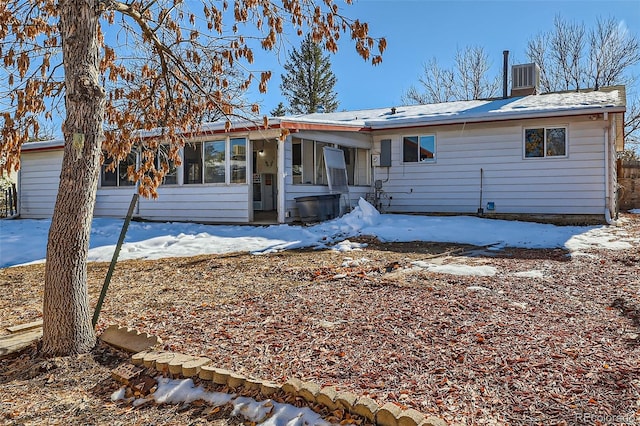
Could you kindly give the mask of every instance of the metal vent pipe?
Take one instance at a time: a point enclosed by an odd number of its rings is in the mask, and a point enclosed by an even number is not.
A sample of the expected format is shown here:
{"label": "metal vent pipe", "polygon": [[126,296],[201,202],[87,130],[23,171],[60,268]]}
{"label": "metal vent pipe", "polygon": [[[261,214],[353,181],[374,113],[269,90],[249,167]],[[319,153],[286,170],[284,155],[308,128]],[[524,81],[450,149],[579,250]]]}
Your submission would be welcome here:
{"label": "metal vent pipe", "polygon": [[503,54],[504,59],[503,62],[503,98],[508,98],[508,61],[509,51],[504,49]]}

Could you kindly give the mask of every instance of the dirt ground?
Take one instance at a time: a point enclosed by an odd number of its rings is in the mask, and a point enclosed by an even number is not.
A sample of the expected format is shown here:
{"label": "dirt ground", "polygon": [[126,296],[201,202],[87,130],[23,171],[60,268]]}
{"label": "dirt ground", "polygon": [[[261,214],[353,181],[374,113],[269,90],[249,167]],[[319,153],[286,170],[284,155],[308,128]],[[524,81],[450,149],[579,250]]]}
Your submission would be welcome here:
{"label": "dirt ground", "polygon": [[[453,424],[612,424],[640,422],[640,247],[621,250],[598,249],[571,256],[563,250],[495,250],[451,244],[418,243],[384,244],[363,237],[368,246],[361,251],[346,252],[301,250],[263,255],[233,254],[118,263],[100,319],[98,331],[113,323],[161,336],[167,350],[210,357],[216,365],[248,376],[282,382],[292,376],[375,398],[381,405],[389,401],[443,418]],[[240,424],[240,419],[208,415],[198,406],[145,406],[136,408],[109,400],[117,385],[109,373],[126,355],[101,345],[90,354],[46,360],[39,358],[33,347],[11,359],[0,361],[0,424]],[[7,326],[30,322],[41,317],[43,265],[0,269],[0,335]],[[107,269],[106,263],[89,265],[90,303],[95,303]],[[640,215],[625,215],[620,233],[640,239]],[[476,275],[455,275],[461,269]]]}

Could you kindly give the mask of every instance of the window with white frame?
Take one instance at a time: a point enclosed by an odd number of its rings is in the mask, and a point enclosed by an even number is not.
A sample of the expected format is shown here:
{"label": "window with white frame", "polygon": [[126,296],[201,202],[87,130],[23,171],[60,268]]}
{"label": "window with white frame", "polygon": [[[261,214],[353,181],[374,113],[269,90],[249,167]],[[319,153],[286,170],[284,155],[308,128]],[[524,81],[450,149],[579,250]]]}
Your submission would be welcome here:
{"label": "window with white frame", "polygon": [[567,157],[567,127],[540,127],[538,128],[526,128],[524,131],[524,158],[530,158]]}
{"label": "window with white frame", "polygon": [[225,180],[226,142],[225,140],[218,140],[216,141],[208,141],[203,143],[204,149],[204,183],[225,183],[226,179]]}
{"label": "window with white frame", "polygon": [[183,151],[184,155],[183,168],[183,184],[222,183],[247,183],[246,138],[231,138],[186,144]]}
{"label": "window with white frame", "polygon": [[[334,146],[334,144],[323,142],[297,138],[293,138],[292,143],[292,175],[294,184],[324,185],[328,185],[322,147],[327,146]],[[338,144],[337,148],[342,149],[344,153],[347,170],[348,184],[354,186],[365,186],[369,185],[370,176],[369,169],[369,150],[361,148],[340,146]]]}
{"label": "window with white frame", "polygon": [[230,161],[230,183],[247,183],[247,163],[246,156],[247,144],[245,138],[231,138],[229,143],[231,156]]}
{"label": "window with white frame", "polygon": [[434,162],[436,158],[436,140],[435,135],[416,135],[412,136],[403,136],[403,163]]}

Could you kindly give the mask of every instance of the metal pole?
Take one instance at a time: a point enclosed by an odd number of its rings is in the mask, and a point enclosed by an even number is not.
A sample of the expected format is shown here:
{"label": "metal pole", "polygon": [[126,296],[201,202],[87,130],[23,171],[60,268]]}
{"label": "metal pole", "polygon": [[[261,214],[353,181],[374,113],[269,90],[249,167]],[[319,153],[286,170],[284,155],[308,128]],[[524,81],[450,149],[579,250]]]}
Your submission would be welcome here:
{"label": "metal pole", "polygon": [[139,194],[135,193],[132,198],[125,221],[122,228],[106,277],[99,297],[95,309],[92,321],[93,328],[95,328],[108,288],[121,248],[125,238],[126,234],[134,209],[139,197]]}
{"label": "metal pole", "polygon": [[479,207],[477,211],[477,216],[482,216],[484,212],[483,207],[483,168],[481,168],[480,171],[480,194]]}

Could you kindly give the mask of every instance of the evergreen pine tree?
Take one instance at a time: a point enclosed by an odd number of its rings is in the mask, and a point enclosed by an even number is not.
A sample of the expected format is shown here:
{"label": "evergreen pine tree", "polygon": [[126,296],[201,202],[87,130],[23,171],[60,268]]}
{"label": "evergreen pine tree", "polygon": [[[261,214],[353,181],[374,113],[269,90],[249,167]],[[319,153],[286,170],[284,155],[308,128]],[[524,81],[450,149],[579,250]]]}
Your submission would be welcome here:
{"label": "evergreen pine tree", "polygon": [[270,115],[273,117],[280,117],[285,115],[286,113],[286,109],[283,102],[279,102],[279,103],[276,108],[270,111]]}
{"label": "evergreen pine tree", "polygon": [[339,104],[334,87],[338,80],[331,69],[331,64],[328,55],[323,56],[323,52],[319,45],[312,40],[311,36],[307,34],[299,49],[295,49],[290,53],[289,58],[284,67],[286,74],[281,75],[282,82],[280,88],[289,105],[288,111],[295,114],[315,113],[319,110],[326,112],[332,112],[337,110]]}

